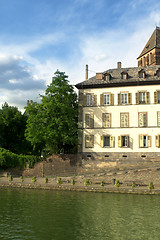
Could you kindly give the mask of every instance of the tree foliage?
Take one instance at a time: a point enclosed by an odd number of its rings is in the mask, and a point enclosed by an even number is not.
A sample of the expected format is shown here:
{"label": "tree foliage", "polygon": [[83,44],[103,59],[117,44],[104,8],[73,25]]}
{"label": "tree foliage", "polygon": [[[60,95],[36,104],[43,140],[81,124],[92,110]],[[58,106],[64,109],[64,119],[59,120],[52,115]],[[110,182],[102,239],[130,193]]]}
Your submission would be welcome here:
{"label": "tree foliage", "polygon": [[19,154],[24,153],[22,154],[26,154],[32,149],[30,143],[26,141],[24,134],[25,132],[27,116],[23,114],[19,111],[17,107],[10,106],[6,103],[5,102],[3,106],[2,104],[2,109],[0,109],[0,147],[10,150],[12,152]]}
{"label": "tree foliage", "polygon": [[54,77],[52,79],[52,83],[46,88],[45,95],[41,95],[41,103],[39,104],[34,103],[30,104],[26,107],[26,112],[28,115],[26,134],[26,137],[31,143],[36,148],[40,149],[41,151],[46,149],[51,153],[55,153],[66,152],[64,153],[72,152],[77,144],[77,96],[73,88],[69,83],[66,74],[57,70]]}

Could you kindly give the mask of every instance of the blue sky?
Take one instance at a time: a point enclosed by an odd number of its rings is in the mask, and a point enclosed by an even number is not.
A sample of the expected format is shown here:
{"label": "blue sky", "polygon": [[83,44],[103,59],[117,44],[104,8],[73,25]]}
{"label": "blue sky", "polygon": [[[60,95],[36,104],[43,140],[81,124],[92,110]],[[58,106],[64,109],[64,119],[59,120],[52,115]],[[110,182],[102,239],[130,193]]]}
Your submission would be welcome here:
{"label": "blue sky", "polygon": [[26,105],[27,99],[37,101],[38,96],[43,93],[47,85],[51,83],[52,76],[57,69],[64,72],[69,76],[69,80],[71,84],[75,84],[84,80],[85,74],[85,65],[89,64],[89,77],[93,76],[95,72],[99,72],[116,67],[118,61],[122,61],[122,67],[133,67],[137,66],[137,58],[156,26],[160,26],[160,0],[58,0],[0,0],[0,72],[0,106],[6,102],[10,105],[17,106],[20,110]]}

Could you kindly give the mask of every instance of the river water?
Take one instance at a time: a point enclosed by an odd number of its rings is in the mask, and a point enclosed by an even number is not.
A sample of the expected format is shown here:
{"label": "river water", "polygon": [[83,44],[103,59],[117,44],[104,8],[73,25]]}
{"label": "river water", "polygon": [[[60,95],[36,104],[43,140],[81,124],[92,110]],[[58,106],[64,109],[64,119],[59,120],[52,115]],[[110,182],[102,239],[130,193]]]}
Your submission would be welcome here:
{"label": "river water", "polygon": [[0,189],[0,239],[23,240],[92,240],[133,240],[131,239],[140,240],[160,240],[160,196],[152,195],[133,195],[127,194],[95,193],[73,192],[40,190]]}

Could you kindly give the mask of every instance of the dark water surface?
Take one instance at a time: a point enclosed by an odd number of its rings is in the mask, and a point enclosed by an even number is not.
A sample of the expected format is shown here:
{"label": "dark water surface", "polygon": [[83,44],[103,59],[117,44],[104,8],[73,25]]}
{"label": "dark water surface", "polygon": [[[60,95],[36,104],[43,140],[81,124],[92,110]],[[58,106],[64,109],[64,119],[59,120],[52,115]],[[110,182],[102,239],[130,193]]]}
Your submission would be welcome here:
{"label": "dark water surface", "polygon": [[146,240],[160,240],[160,196],[140,195],[115,194],[105,193],[90,193],[55,191],[36,190],[0,189],[0,239],[37,240],[101,240],[105,239],[114,240],[129,240],[133,239],[137,240],[141,239]]}

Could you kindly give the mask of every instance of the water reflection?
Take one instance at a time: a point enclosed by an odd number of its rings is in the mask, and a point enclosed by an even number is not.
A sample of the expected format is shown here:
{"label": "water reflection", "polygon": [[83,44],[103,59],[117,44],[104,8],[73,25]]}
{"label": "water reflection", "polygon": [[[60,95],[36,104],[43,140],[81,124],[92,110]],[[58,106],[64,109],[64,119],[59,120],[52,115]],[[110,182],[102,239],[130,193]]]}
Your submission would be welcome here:
{"label": "water reflection", "polygon": [[21,240],[25,239],[40,240],[51,240],[49,239],[58,240],[101,240],[105,239],[114,240],[128,240],[133,239],[137,240],[141,239],[146,240],[160,240],[159,225],[160,217],[159,196],[141,195],[114,194],[98,193],[83,193],[34,190],[8,190],[0,189],[0,239],[17,239]]}

